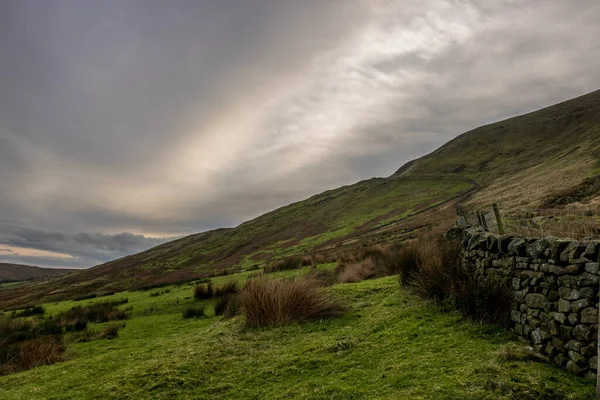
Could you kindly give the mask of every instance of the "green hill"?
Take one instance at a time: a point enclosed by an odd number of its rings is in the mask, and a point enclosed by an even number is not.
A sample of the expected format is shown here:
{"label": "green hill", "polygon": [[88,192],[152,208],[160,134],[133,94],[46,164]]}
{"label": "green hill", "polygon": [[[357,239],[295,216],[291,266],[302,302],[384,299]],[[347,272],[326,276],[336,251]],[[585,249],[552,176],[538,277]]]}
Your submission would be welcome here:
{"label": "green hill", "polygon": [[[231,229],[221,229],[193,235],[164,244],[144,252],[114,261],[46,283],[27,285],[18,288],[0,290],[0,307],[9,307],[46,299],[62,299],[93,293],[104,293],[188,280],[208,276],[223,270],[238,271],[256,268],[272,259],[288,255],[336,251],[337,246],[401,240],[424,231],[445,228],[454,218],[453,203],[459,201],[478,206],[500,201],[504,207],[527,205],[538,206],[554,193],[581,185],[594,178],[600,169],[600,90],[532,113],[475,129],[456,138],[432,153],[406,165],[388,178],[376,178],[325,192],[268,213]],[[594,201],[598,194],[593,185],[579,200]]]}

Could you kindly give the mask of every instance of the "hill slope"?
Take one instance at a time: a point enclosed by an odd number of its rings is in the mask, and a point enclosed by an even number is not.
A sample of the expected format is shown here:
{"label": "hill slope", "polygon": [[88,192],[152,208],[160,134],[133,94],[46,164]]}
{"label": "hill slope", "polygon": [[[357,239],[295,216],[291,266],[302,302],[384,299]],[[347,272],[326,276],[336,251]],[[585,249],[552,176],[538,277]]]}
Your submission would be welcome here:
{"label": "hill slope", "polygon": [[[60,299],[93,292],[99,293],[200,278],[224,269],[242,270],[283,255],[304,254],[313,251],[330,251],[340,244],[401,240],[420,231],[446,226],[454,217],[453,202],[468,200],[476,206],[500,200],[506,208],[518,205],[539,205],[553,192],[580,185],[586,178],[595,177],[600,171],[600,90],[532,113],[475,129],[456,138],[432,153],[406,165],[390,177],[371,179],[320,194],[303,201],[286,206],[230,229],[221,229],[189,236],[152,249],[55,280],[51,283],[0,291],[0,306],[7,307],[43,299]],[[592,190],[588,197],[592,202],[598,193]]]}
{"label": "hill slope", "polygon": [[43,279],[63,275],[74,271],[73,270],[67,269],[62,269],[42,268],[33,266],[16,264],[0,263],[0,282],[14,282],[28,280]]}

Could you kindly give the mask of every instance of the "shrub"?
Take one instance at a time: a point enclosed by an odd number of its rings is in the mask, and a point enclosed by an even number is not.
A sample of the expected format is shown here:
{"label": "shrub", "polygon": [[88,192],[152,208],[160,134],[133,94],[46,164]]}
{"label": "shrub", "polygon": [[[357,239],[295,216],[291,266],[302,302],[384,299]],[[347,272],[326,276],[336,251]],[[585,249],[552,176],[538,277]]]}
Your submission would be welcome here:
{"label": "shrub", "polygon": [[345,309],[342,305],[332,299],[323,291],[319,282],[313,279],[306,278],[288,279],[269,279],[263,276],[248,281],[240,293],[241,312],[245,316],[246,324],[252,327],[259,327],[305,321],[336,316],[342,314]]}
{"label": "shrub", "polygon": [[113,323],[109,324],[99,331],[96,337],[100,339],[104,338],[107,339],[113,339],[118,337],[118,332],[120,329],[125,327],[125,324],[116,324]]}
{"label": "shrub", "polygon": [[37,306],[33,305],[35,306],[29,306],[24,309],[25,310],[20,311],[16,311],[11,314],[11,318],[26,317],[28,317],[36,315],[43,315],[45,312],[45,308],[41,306]]}
{"label": "shrub", "polygon": [[437,241],[421,247],[419,270],[414,279],[417,292],[423,297],[433,300],[445,309],[455,309],[467,317],[479,322],[484,322],[508,326],[508,322],[512,295],[505,279],[498,276],[476,277],[475,272],[465,268],[462,263],[462,248],[459,241],[439,239]]}
{"label": "shrub", "polygon": [[8,343],[6,340],[0,341],[0,375],[4,375],[32,368],[43,365],[49,365],[62,360],[65,347],[62,336],[42,336],[36,338],[18,342]]}
{"label": "shrub", "polygon": [[231,294],[237,293],[239,291],[237,282],[233,281],[229,281],[219,287],[215,286],[212,283],[196,285],[194,289],[194,298],[197,300],[203,300],[221,297]]}
{"label": "shrub", "polygon": [[214,311],[216,316],[220,316],[222,315],[226,318],[230,318],[239,314],[240,312],[240,296],[237,294],[228,294],[217,300],[214,307]]}
{"label": "shrub", "polygon": [[183,311],[182,315],[184,319],[196,318],[205,316],[205,311],[203,306],[187,306]]}
{"label": "shrub", "polygon": [[118,309],[117,306],[128,303],[128,299],[124,299],[108,302],[93,303],[85,306],[77,306],[72,308],[68,311],[58,314],[55,318],[60,321],[61,325],[65,327],[66,331],[78,331],[86,328],[88,322],[101,323],[116,320],[122,320],[126,319],[130,316],[126,311]]}
{"label": "shrub", "polygon": [[306,278],[313,279],[319,281],[322,285],[327,286],[331,286],[335,284],[339,283],[338,273],[336,271],[327,269],[322,269],[312,268],[305,276]]}
{"label": "shrub", "polygon": [[194,298],[197,300],[203,300],[210,299],[214,297],[213,285],[212,283],[208,283],[206,284],[200,284],[195,286],[194,291]]}
{"label": "shrub", "polygon": [[374,277],[376,273],[373,263],[371,259],[367,259],[361,263],[355,263],[344,266],[339,273],[338,278],[339,283],[355,283],[367,279]]}
{"label": "shrub", "polygon": [[409,244],[407,245],[394,245],[384,250],[377,252],[372,252],[371,255],[374,261],[379,274],[382,275],[399,275],[402,283],[406,285],[410,284],[418,270],[420,262],[420,253],[416,244]]}
{"label": "shrub", "polygon": [[73,297],[72,300],[75,301],[79,301],[96,298],[99,296],[95,293],[89,293],[91,294],[87,294]]}
{"label": "shrub", "polygon": [[264,272],[267,273],[282,271],[299,269],[303,266],[312,264],[312,260],[308,257],[291,256],[293,257],[287,257],[280,260],[272,263],[264,267]]}
{"label": "shrub", "polygon": [[220,287],[216,287],[214,290],[214,297],[221,297],[237,293],[239,290],[237,282],[233,281],[229,281],[224,284],[224,285]]}

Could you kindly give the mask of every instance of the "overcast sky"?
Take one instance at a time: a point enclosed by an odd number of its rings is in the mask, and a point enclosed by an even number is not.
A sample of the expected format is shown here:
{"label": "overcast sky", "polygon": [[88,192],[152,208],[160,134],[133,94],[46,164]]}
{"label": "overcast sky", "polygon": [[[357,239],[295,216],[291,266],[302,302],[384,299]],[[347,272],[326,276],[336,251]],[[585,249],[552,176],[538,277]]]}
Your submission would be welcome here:
{"label": "overcast sky", "polygon": [[272,209],[319,192],[370,177],[390,175],[404,163],[426,153],[466,130],[600,89],[600,0],[516,0],[454,1],[432,0],[284,0],[104,1],[0,0],[0,261],[49,266],[87,267],[154,246],[169,237],[235,225]]}

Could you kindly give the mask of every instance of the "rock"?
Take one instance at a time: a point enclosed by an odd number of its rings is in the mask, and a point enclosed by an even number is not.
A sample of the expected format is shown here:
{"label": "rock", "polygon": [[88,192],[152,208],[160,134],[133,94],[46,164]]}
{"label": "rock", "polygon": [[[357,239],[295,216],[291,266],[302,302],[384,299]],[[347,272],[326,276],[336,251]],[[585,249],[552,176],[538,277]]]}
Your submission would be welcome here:
{"label": "rock", "polygon": [[552,343],[550,341],[546,346],[544,352],[545,354],[551,358],[553,358],[558,352],[554,347]]}
{"label": "rock", "polygon": [[507,251],[508,250],[509,255],[520,256],[524,256],[526,252],[526,243],[525,239],[521,238],[514,238],[508,245]]}
{"label": "rock", "polygon": [[584,376],[585,379],[590,380],[596,380],[597,378],[596,372],[591,371],[587,371]]}
{"label": "rock", "polygon": [[594,307],[590,307],[583,309],[581,312],[581,323],[588,324],[593,324],[598,323],[598,311],[599,310]]}
{"label": "rock", "polygon": [[511,320],[516,323],[518,323],[522,320],[521,319],[522,314],[518,311],[513,311],[515,310],[511,311]]}
{"label": "rock", "polygon": [[576,276],[566,275],[558,278],[558,282],[559,286],[563,286],[571,288],[577,288],[579,287],[579,283],[580,277]]}
{"label": "rock", "polygon": [[600,269],[600,264],[596,262],[592,262],[590,263],[586,263],[585,266],[585,271],[589,273],[597,275],[599,273]]}
{"label": "rock", "polygon": [[584,367],[588,365],[588,362],[585,357],[581,354],[577,352],[571,350],[569,351],[568,352],[569,358],[579,365],[580,366]]}
{"label": "rock", "polygon": [[577,313],[570,313],[568,317],[569,324],[574,326],[578,324],[580,321],[579,314]]}
{"label": "rock", "polygon": [[559,261],[562,253],[567,247],[570,243],[570,241],[561,240],[557,240],[552,243],[552,244],[548,253],[548,258],[552,260]]}
{"label": "rock", "polygon": [[511,281],[511,286],[513,290],[518,291],[521,287],[521,280],[517,278],[513,278]]}
{"label": "rock", "polygon": [[540,239],[530,243],[527,247],[527,255],[533,259],[538,259],[542,258],[547,248],[551,245],[547,239]]}
{"label": "rock", "polygon": [[589,363],[589,367],[592,369],[597,370],[598,361],[598,357],[596,356],[594,356],[590,358]]}
{"label": "rock", "polygon": [[549,290],[547,295],[548,301],[553,302],[557,301],[559,297],[558,294],[558,292],[554,290]]}
{"label": "rock", "polygon": [[529,292],[529,288],[524,289],[519,291],[516,291],[513,293],[514,299],[517,303],[524,303],[525,301],[525,297]]}
{"label": "rock", "polygon": [[587,287],[579,289],[579,293],[582,299],[583,298],[588,298],[593,299],[596,294],[597,289],[590,287]]}
{"label": "rock", "polygon": [[517,323],[514,328],[515,334],[517,334],[519,336],[523,336],[523,325]]}
{"label": "rock", "polygon": [[536,309],[542,309],[546,307],[548,301],[547,301],[546,297],[542,294],[531,293],[531,294],[526,295],[525,299],[528,306],[528,307]]}
{"label": "rock", "polygon": [[549,272],[555,275],[559,275],[577,274],[581,272],[582,268],[581,266],[577,265],[570,265],[567,267],[563,267],[554,265],[550,267],[550,271]]}
{"label": "rock", "polygon": [[565,351],[564,342],[560,337],[554,336],[553,336],[551,340],[554,348],[556,348],[559,352],[563,352]]}
{"label": "rock", "polygon": [[600,281],[600,277],[597,276],[599,275],[592,274],[588,272],[584,272],[580,277],[579,280],[579,284],[582,286],[597,286],[599,281]]}
{"label": "rock", "polygon": [[538,328],[531,332],[531,337],[533,341],[534,344],[540,344],[550,338],[551,336],[549,333],[545,332],[539,328]]}
{"label": "rock", "polygon": [[553,362],[557,365],[561,367],[565,365],[568,361],[568,359],[563,353],[559,354],[553,359]]}
{"label": "rock", "polygon": [[577,290],[565,286],[561,286],[560,288],[559,286],[558,293],[559,297],[566,300],[575,300],[571,298],[570,299],[572,292],[577,292]]}
{"label": "rock", "polygon": [[572,337],[574,328],[563,325],[561,325],[560,328],[560,336],[565,340],[570,340]]}
{"label": "rock", "polygon": [[565,313],[571,311],[571,302],[563,299],[559,299],[558,304],[558,312],[561,313]]}
{"label": "rock", "polygon": [[571,361],[568,361],[566,366],[566,370],[574,374],[579,375],[583,372],[582,368],[579,367],[574,361],[570,360]]}
{"label": "rock", "polygon": [[582,346],[583,346],[583,342],[575,340],[569,340],[564,346],[565,349],[570,351],[581,352]]}
{"label": "rock", "polygon": [[595,343],[595,342],[583,348],[582,348],[580,352],[584,356],[589,358],[597,354],[597,349]]}
{"label": "rock", "polygon": [[559,312],[554,314],[554,319],[561,324],[565,323],[565,322],[567,319],[567,317],[565,313],[564,313]]}
{"label": "rock", "polygon": [[572,312],[577,312],[582,309],[588,307],[592,306],[592,302],[587,298],[583,299],[577,300],[571,303],[571,308]]}
{"label": "rock", "polygon": [[583,341],[587,341],[591,340],[590,335],[591,337],[590,327],[585,325],[579,324],[573,330],[573,336],[578,340]]}
{"label": "rock", "polygon": [[575,242],[571,242],[561,254],[560,259],[561,262],[573,262],[579,260],[581,256],[585,251],[587,246],[581,242],[573,241]]}
{"label": "rock", "polygon": [[555,320],[553,320],[548,323],[549,332],[553,335],[558,335],[560,331],[560,324]]}

